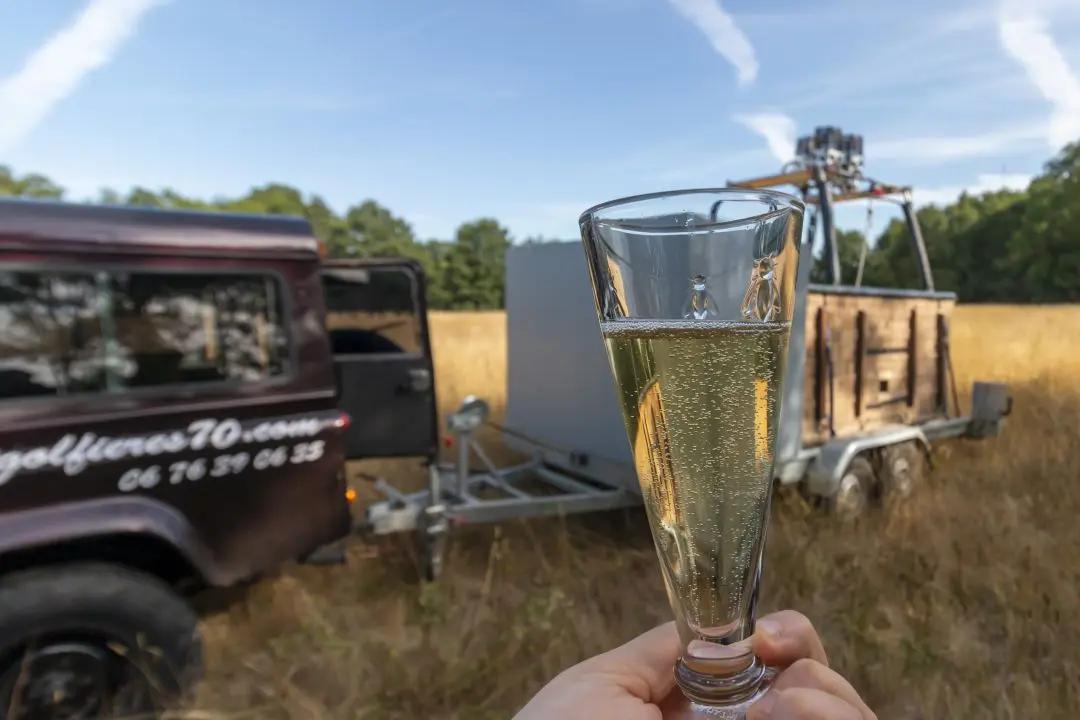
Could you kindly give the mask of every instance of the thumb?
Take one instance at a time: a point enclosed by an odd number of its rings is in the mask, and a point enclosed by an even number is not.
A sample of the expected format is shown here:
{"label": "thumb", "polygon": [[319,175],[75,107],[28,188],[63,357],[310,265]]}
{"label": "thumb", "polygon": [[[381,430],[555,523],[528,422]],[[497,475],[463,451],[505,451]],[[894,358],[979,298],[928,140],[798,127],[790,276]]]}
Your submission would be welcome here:
{"label": "thumb", "polygon": [[674,687],[674,667],[682,651],[682,645],[674,622],[670,622],[653,629],[616,648],[593,659],[596,664],[624,676],[640,687],[640,692],[633,688],[634,692],[646,702],[658,703],[668,696]]}
{"label": "thumb", "polygon": [[801,659],[812,659],[828,667],[828,659],[821,640],[808,618],[797,611],[785,610],[764,617],[757,621],[753,640],[755,652],[768,666],[784,668]]}

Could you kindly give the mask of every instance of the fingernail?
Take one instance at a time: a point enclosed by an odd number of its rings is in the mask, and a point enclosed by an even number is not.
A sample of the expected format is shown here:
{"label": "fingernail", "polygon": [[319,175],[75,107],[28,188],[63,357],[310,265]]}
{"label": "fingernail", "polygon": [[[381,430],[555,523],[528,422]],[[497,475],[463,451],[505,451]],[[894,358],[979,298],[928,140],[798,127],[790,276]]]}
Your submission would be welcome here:
{"label": "fingernail", "polygon": [[771,716],[773,708],[777,702],[777,698],[775,692],[770,691],[751,706],[748,717],[757,720],[765,720]]}
{"label": "fingernail", "polygon": [[778,639],[782,632],[782,627],[779,623],[772,620],[762,619],[757,622],[756,626],[758,630],[774,639]]}

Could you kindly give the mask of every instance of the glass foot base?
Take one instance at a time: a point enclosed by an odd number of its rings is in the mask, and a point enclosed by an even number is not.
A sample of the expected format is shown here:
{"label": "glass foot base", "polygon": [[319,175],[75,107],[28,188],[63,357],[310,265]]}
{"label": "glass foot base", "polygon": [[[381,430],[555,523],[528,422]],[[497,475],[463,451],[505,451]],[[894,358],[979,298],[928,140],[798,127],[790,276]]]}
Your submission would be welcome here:
{"label": "glass foot base", "polygon": [[763,668],[764,672],[756,689],[751,694],[723,704],[704,704],[698,701],[691,700],[689,712],[685,715],[686,720],[694,720],[707,718],[711,720],[745,720],[749,707],[762,697],[771,687],[777,672],[770,668]]}

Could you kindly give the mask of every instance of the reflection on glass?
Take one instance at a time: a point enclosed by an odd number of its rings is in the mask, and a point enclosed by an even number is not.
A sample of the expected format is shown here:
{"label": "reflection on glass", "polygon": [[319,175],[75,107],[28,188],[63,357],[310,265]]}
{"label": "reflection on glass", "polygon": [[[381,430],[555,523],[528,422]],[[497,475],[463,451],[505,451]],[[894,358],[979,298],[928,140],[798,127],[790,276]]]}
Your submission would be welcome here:
{"label": "reflection on glass", "polygon": [[68,273],[44,275],[28,272],[0,272],[0,365],[0,398],[64,395],[70,392],[91,392],[105,388],[105,348],[97,311],[97,283],[91,274]]}
{"label": "reflection on glass", "polygon": [[141,387],[221,380],[254,381],[283,372],[288,357],[287,336],[281,324],[277,284],[267,278],[256,275],[141,274],[131,273],[110,277],[108,298],[115,335],[114,366],[125,387]]}
{"label": "reflection on glass", "polygon": [[0,387],[0,399],[114,391],[212,381],[256,381],[288,371],[289,347],[279,286],[273,278],[250,274],[59,272],[0,272]]}

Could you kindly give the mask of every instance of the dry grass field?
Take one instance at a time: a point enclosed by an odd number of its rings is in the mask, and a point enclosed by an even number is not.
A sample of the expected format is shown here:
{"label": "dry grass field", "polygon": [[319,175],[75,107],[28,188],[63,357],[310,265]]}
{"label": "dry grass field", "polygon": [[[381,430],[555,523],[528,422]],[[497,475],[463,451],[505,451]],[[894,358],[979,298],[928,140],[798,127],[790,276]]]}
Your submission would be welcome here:
{"label": "dry grass field", "polygon": [[[845,528],[810,510],[797,496],[782,495],[774,505],[763,595],[765,610],[791,606],[809,615],[821,631],[835,667],[848,677],[883,719],[1080,718],[1080,334],[1080,307],[960,307],[953,321],[954,360],[962,389],[975,379],[1003,379],[1012,385],[1016,406],[1002,437],[983,441],[954,440],[936,446],[933,478],[905,505]],[[540,686],[563,668],[670,617],[646,524],[638,510],[600,515],[469,528],[453,535],[445,578],[434,586],[420,583],[413,549],[405,537],[352,545],[347,567],[296,567],[259,583],[235,606],[207,619],[208,676],[190,718],[507,720]],[[467,393],[481,394],[498,406],[505,395],[505,328],[502,314],[446,314],[433,317],[440,406],[448,411]],[[407,463],[364,468],[407,483],[418,471]]]}

